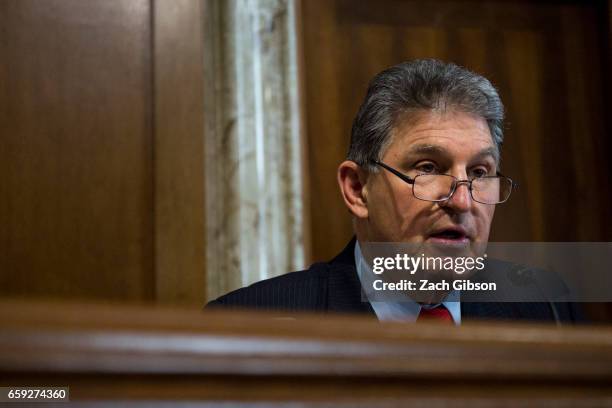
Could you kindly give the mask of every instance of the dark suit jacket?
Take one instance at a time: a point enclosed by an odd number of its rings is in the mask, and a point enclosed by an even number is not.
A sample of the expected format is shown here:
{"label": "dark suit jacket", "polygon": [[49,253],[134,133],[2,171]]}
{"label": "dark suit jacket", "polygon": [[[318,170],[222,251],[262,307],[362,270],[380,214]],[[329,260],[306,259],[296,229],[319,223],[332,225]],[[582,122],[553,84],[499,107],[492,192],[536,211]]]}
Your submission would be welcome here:
{"label": "dark suit jacket", "polygon": [[[309,269],[290,273],[277,277],[261,281],[247,287],[233,291],[210,302],[206,307],[213,308],[222,307],[275,310],[288,312],[303,311],[329,313],[333,312],[346,313],[359,313],[375,317],[374,311],[368,302],[362,302],[362,289],[356,269],[354,255],[355,237],[340,254],[329,262],[312,264]],[[488,302],[462,302],[461,309],[462,321],[477,319],[501,319],[547,321],[555,321],[550,303],[544,302],[516,303]],[[561,322],[574,322],[580,319],[576,310],[570,303],[555,303]]]}

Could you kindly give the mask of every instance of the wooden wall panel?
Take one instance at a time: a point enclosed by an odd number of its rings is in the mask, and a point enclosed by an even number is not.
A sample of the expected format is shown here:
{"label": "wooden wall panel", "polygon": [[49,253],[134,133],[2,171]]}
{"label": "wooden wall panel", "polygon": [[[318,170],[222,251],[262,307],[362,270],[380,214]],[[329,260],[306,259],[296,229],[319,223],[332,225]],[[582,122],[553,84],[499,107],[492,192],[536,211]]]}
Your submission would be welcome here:
{"label": "wooden wall panel", "polygon": [[150,5],[148,0],[113,0],[109,1],[81,0],[7,0],[0,2],[0,82],[0,227],[0,287],[3,295],[68,297],[143,300],[153,300],[152,215],[152,185]]}
{"label": "wooden wall panel", "polygon": [[0,295],[9,296],[98,299],[141,302],[186,303],[201,307],[205,301],[204,238],[203,65],[201,1],[140,0],[9,0],[0,2],[0,274]]}
{"label": "wooden wall panel", "polygon": [[198,0],[166,0],[154,2],[154,80],[155,100],[154,135],[155,155],[155,297],[158,302],[169,303],[187,303],[203,306],[205,298],[205,235],[204,160],[203,51],[202,2]]}
{"label": "wooden wall panel", "polygon": [[496,84],[507,107],[506,142],[503,153],[503,171],[521,183],[521,188],[507,204],[498,207],[492,233],[493,241],[609,241],[612,237],[609,227],[612,217],[608,203],[612,197],[610,168],[605,156],[609,146],[610,120],[605,113],[610,111],[609,82],[609,21],[601,16],[610,15],[605,2],[465,1],[443,1],[435,2],[390,0],[367,2],[313,0],[302,2],[305,85],[305,103],[310,179],[313,260],[328,259],[340,250],[352,234],[350,217],[340,198],[335,178],[337,165],[344,159],[348,147],[351,123],[371,77],[384,68],[402,61],[419,58],[436,58],[455,62],[485,75]]}

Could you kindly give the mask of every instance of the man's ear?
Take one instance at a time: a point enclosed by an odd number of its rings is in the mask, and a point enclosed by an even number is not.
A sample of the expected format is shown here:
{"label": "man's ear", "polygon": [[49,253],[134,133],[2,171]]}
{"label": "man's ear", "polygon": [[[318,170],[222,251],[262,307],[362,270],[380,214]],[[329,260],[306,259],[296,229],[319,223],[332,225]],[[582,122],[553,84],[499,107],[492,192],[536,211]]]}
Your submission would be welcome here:
{"label": "man's ear", "polygon": [[350,213],[356,217],[364,219],[368,217],[367,198],[367,192],[365,185],[368,175],[366,171],[362,169],[359,165],[352,161],[345,161],[340,164],[337,173],[337,177],[341,193],[345,203]]}

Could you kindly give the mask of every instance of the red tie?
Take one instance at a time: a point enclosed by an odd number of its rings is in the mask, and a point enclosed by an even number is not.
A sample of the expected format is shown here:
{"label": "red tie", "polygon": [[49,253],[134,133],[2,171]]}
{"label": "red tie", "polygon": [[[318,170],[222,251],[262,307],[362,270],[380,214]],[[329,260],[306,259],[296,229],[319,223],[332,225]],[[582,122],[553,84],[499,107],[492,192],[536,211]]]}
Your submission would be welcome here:
{"label": "red tie", "polygon": [[438,307],[427,309],[421,306],[421,310],[417,320],[417,322],[421,322],[425,321],[432,322],[454,323],[452,317],[450,313],[446,307],[442,305],[436,306]]}

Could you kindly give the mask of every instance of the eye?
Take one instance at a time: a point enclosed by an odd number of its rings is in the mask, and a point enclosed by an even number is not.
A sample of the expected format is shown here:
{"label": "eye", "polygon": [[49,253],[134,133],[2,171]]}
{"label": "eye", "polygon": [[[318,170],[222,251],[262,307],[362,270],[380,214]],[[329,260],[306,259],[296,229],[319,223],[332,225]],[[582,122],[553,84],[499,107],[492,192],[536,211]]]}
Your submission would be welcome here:
{"label": "eye", "polygon": [[479,178],[487,176],[489,173],[487,169],[485,168],[480,167],[473,169],[471,172],[471,176],[474,178]]}
{"label": "eye", "polygon": [[414,168],[421,174],[432,174],[437,173],[437,167],[434,163],[428,162],[424,162],[419,164]]}

